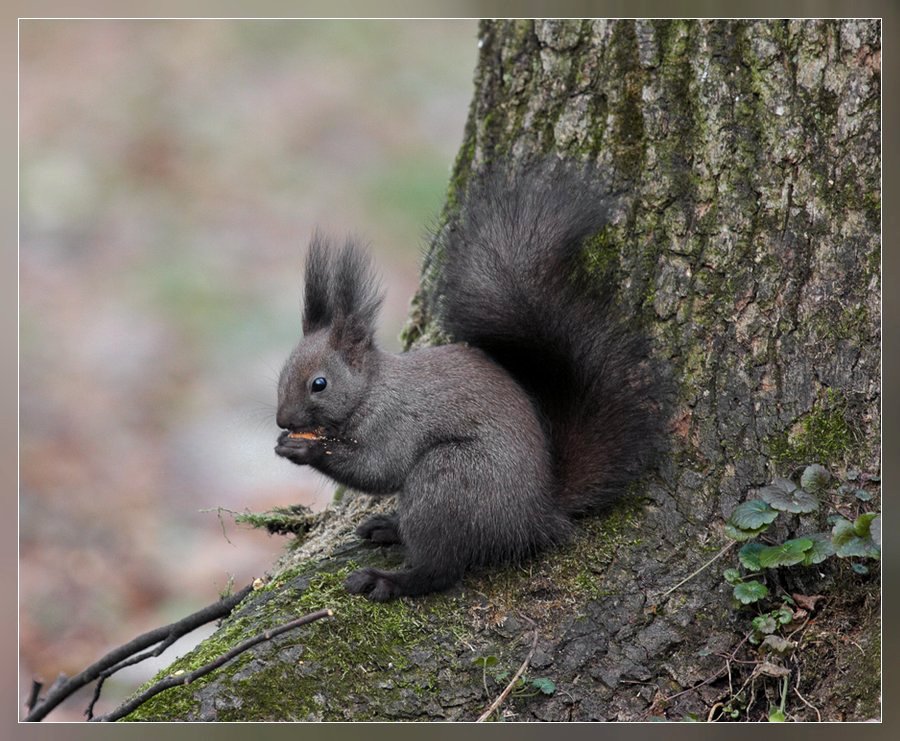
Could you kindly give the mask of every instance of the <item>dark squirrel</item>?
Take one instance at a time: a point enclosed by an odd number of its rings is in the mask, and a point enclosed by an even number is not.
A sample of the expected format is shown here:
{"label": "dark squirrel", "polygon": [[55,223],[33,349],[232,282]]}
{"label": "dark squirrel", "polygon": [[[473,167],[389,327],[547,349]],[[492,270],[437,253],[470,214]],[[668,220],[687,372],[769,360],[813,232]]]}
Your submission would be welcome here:
{"label": "dark squirrel", "polygon": [[352,240],[336,251],[317,235],[310,246],[305,269],[303,337],[284,366],[279,380],[277,422],[282,429],[275,452],[298,464],[311,466],[343,485],[374,495],[397,494],[397,514],[373,516],[356,530],[360,537],[382,544],[401,543],[405,545],[406,568],[393,572],[368,567],[348,575],[346,589],[377,601],[444,590],[473,566],[517,562],[565,541],[573,531],[572,517],[604,509],[644,473],[664,446],[664,380],[649,357],[646,338],[626,327],[613,302],[613,290],[584,267],[584,242],[604,228],[607,214],[588,173],[544,166],[485,177],[471,185],[457,220],[444,229],[439,248],[443,267],[437,288],[441,323],[456,343],[396,354],[377,349],[373,332],[382,297],[365,253]]}

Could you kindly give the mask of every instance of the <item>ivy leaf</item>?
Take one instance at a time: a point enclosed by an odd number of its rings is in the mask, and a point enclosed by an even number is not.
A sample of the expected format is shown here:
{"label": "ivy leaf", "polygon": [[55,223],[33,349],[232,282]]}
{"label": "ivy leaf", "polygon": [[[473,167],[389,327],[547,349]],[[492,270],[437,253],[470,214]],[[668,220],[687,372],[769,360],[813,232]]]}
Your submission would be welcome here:
{"label": "ivy leaf", "polygon": [[550,679],[546,677],[542,677],[531,680],[531,685],[547,696],[554,694],[556,687],[555,683]]}
{"label": "ivy leaf", "polygon": [[745,541],[750,540],[763,532],[768,528],[768,523],[758,528],[752,529],[741,529],[730,523],[726,522],[724,529],[725,536],[737,541]]}
{"label": "ivy leaf", "polygon": [[782,606],[778,611],[772,613],[773,617],[781,626],[791,622],[793,620],[794,616],[793,610],[786,606]]}
{"label": "ivy leaf", "polygon": [[735,598],[743,604],[750,604],[759,600],[767,596],[769,590],[765,585],[755,580],[751,580],[735,585],[733,592]]}
{"label": "ivy leaf", "polygon": [[779,653],[784,653],[797,647],[797,643],[789,640],[777,635],[768,635],[761,644],[763,648],[768,648]]}
{"label": "ivy leaf", "polygon": [[755,499],[743,503],[737,506],[732,513],[729,522],[741,530],[754,530],[766,526],[776,519],[778,512],[770,507],[766,502],[760,499]]}
{"label": "ivy leaf", "polygon": [[756,617],[752,621],[752,627],[758,632],[762,634],[772,634],[777,628],[777,624],[774,618],[771,615],[767,614]]}
{"label": "ivy leaf", "polygon": [[829,472],[822,466],[818,464],[814,464],[806,467],[801,477],[801,487],[808,492],[817,493],[825,489],[830,480],[831,476]]}
{"label": "ivy leaf", "polygon": [[805,513],[812,512],[818,509],[819,505],[818,499],[812,494],[799,488],[789,480],[781,478],[776,478],[772,485],[765,487],[759,491],[760,498],[777,510],[795,513]]}
{"label": "ivy leaf", "polygon": [[481,656],[474,658],[472,663],[480,668],[484,669],[494,665],[498,662],[498,658],[492,654],[488,656]]}
{"label": "ivy leaf", "polygon": [[880,549],[881,547],[881,514],[879,513],[877,517],[872,520],[870,524],[870,535],[874,544]]}
{"label": "ivy leaf", "polygon": [[762,568],[759,562],[758,557],[759,552],[765,548],[761,543],[748,543],[739,550],[738,555],[741,564],[750,571],[757,571]]}
{"label": "ivy leaf", "polygon": [[853,490],[853,495],[859,500],[865,502],[871,500],[873,495],[865,490],[858,488]]}
{"label": "ivy leaf", "polygon": [[806,566],[820,563],[829,557],[835,554],[835,548],[832,542],[831,534],[827,532],[819,532],[803,536],[813,541],[812,548],[806,551],[803,563]]}
{"label": "ivy leaf", "polygon": [[789,675],[790,671],[786,668],[768,661],[763,661],[756,665],[758,673],[762,675],[777,678],[782,678]]}
{"label": "ivy leaf", "polygon": [[786,495],[789,495],[799,487],[791,480],[780,477],[776,477],[771,484],[759,490],[760,493],[765,492],[769,492],[773,493],[779,492]]}
{"label": "ivy leaf", "polygon": [[[852,523],[845,519],[841,518],[836,522],[832,530],[832,540],[838,557],[867,557],[878,558],[880,554],[880,549],[873,540],[870,529],[866,531],[864,536],[859,535],[857,529],[862,527],[861,519],[867,515],[861,515],[856,521]],[[865,520],[866,527],[870,528],[875,513],[872,517]]]}
{"label": "ivy leaf", "polygon": [[866,537],[870,536],[870,523],[877,517],[877,513],[863,513],[853,522],[854,532],[860,537]]}
{"label": "ivy leaf", "polygon": [[740,572],[736,569],[730,568],[723,571],[723,576],[726,582],[733,585],[738,583],[741,581]]}
{"label": "ivy leaf", "polygon": [[798,538],[786,541],[780,545],[764,548],[757,554],[760,565],[765,568],[794,565],[803,561],[805,557],[805,553],[813,547],[813,541],[808,538]]}

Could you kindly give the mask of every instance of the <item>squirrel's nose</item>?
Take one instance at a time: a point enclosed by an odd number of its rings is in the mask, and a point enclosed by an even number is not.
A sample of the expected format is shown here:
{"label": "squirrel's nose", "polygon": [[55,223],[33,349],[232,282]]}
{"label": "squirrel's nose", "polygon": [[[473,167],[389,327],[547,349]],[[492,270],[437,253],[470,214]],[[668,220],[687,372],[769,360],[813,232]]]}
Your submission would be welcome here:
{"label": "squirrel's nose", "polygon": [[276,422],[279,428],[284,429],[289,429],[291,416],[287,410],[283,408],[279,408],[276,415]]}
{"label": "squirrel's nose", "polygon": [[301,430],[309,428],[313,426],[307,415],[298,407],[286,405],[278,408],[276,415],[276,422],[279,428],[291,430]]}

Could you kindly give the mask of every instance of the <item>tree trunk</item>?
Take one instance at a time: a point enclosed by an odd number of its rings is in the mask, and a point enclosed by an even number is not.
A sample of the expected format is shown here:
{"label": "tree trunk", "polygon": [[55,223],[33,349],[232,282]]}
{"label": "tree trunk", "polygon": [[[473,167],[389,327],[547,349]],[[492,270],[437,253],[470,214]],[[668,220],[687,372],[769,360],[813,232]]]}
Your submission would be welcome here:
{"label": "tree trunk", "polygon": [[[367,497],[349,495],[318,519],[308,539],[287,553],[265,588],[253,594],[211,639],[172,668],[196,667],[252,633],[321,607],[334,607],[336,617],[262,645],[196,684],[167,691],[134,713],[133,719],[324,720],[474,719],[498,696],[538,639],[522,680],[498,712],[517,720],[764,718],[781,702],[792,719],[866,719],[880,716],[878,567],[832,558],[816,566],[766,570],[770,597],[761,610],[736,604],[722,572],[739,565],[734,548],[673,590],[728,543],[722,528],[731,511],[755,489],[814,462],[866,486],[868,512],[878,509],[879,434],[880,27],[879,21],[599,21],[483,22],[474,99],[448,194],[447,215],[452,214],[470,176],[491,164],[550,154],[599,164],[617,196],[613,218],[590,256],[619,273],[620,299],[652,329],[657,355],[668,360],[679,385],[672,455],[641,493],[605,518],[585,520],[575,544],[518,569],[474,573],[450,593],[380,605],[345,595],[339,584],[350,565],[400,560],[399,553],[358,546],[351,530],[370,505]],[[791,594],[827,596],[810,614],[796,613],[795,648],[779,653],[753,645],[751,619]],[[433,287],[442,256],[429,253],[404,338],[410,346],[439,341],[441,334]],[[830,528],[822,514],[778,518],[776,535]],[[860,509],[839,501],[837,508],[851,519]]]}

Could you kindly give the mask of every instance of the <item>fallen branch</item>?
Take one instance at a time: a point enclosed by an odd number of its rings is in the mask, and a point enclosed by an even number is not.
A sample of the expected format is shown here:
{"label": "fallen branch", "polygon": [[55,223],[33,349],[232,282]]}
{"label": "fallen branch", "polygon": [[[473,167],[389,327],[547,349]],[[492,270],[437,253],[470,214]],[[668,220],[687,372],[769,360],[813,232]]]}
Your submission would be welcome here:
{"label": "fallen branch", "polygon": [[139,695],[108,714],[91,720],[95,722],[115,721],[127,715],[156,695],[172,687],[189,684],[199,678],[208,674],[254,646],[298,627],[333,615],[333,611],[328,608],[306,615],[267,631],[243,642],[216,659],[187,674],[174,674],[158,682]]}
{"label": "fallen branch", "polygon": [[482,714],[475,722],[484,722],[496,711],[505,700],[515,686],[519,679],[526,669],[536,649],[538,638],[538,631],[535,629],[531,648],[525,659],[504,690]]}
{"label": "fallen branch", "polygon": [[[40,693],[40,683],[35,681],[26,706],[28,713],[24,720],[29,722],[40,721],[52,710],[82,687],[97,679],[104,679],[116,671],[146,658],[159,655],[179,638],[205,624],[228,615],[253,589],[252,584],[237,593],[222,599],[178,621],[143,634],[110,652],[93,664],[72,678],[60,677],[49,690],[47,696],[41,699],[35,696]],[[159,643],[155,649],[136,656],[134,655]],[[89,707],[90,713],[98,695],[99,689]]]}

